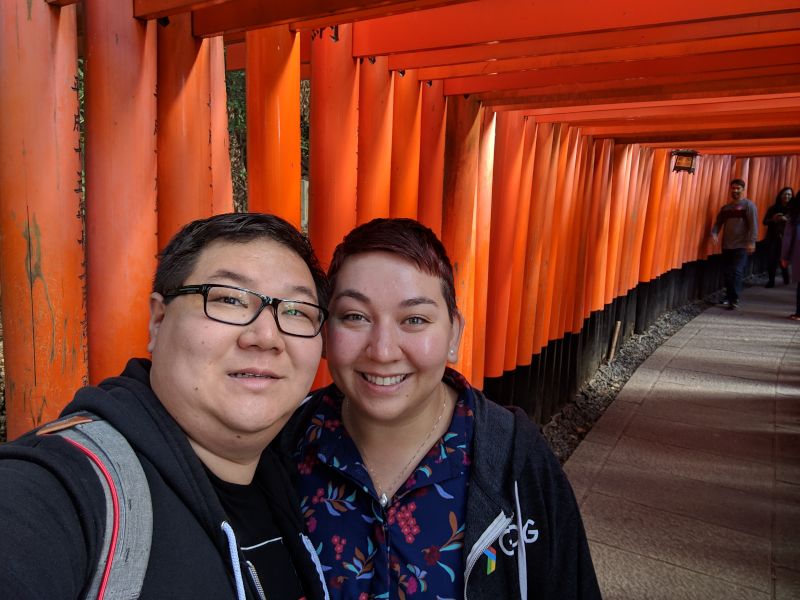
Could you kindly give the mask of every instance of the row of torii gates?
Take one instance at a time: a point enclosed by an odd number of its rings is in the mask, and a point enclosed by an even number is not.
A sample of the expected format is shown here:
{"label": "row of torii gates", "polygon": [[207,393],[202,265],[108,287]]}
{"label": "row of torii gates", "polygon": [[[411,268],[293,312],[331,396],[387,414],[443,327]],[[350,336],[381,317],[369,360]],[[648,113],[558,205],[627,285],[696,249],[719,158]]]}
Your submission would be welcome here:
{"label": "row of torii gates", "polygon": [[[301,205],[299,90],[301,77],[311,78],[309,235],[324,264],[347,230],[378,215],[416,217],[441,234],[456,267],[458,299],[468,323],[459,367],[478,387],[533,362],[555,341],[582,334],[588,321],[634,289],[717,252],[706,242],[711,220],[727,196],[728,180],[742,175],[762,214],[782,185],[800,186],[800,44],[800,2],[788,0],[712,0],[656,6],[632,0],[537,2],[518,0],[391,0],[266,2],[237,0],[4,0],[0,9],[0,273],[9,439],[58,413],[78,386],[118,373],[129,356],[146,354],[147,302],[157,251],[184,222],[232,209],[224,69],[246,68],[249,210],[276,213],[299,225]],[[694,174],[673,172],[672,150],[690,144],[702,153]],[[79,102],[76,87],[79,54],[85,64],[85,152],[80,153]]]}

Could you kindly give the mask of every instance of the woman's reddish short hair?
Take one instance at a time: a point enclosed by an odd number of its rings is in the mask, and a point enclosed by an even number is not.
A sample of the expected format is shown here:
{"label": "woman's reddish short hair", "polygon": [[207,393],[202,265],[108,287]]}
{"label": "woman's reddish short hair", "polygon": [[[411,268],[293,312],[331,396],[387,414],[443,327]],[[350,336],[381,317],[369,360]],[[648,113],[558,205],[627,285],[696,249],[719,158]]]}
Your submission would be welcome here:
{"label": "woman's reddish short hair", "polygon": [[422,272],[440,279],[443,294],[451,322],[457,313],[453,269],[443,244],[432,230],[413,219],[401,218],[378,218],[357,227],[350,232],[336,248],[328,272],[328,277],[331,290],[335,290],[338,272],[349,257],[370,252],[387,252],[408,260],[417,266]]}

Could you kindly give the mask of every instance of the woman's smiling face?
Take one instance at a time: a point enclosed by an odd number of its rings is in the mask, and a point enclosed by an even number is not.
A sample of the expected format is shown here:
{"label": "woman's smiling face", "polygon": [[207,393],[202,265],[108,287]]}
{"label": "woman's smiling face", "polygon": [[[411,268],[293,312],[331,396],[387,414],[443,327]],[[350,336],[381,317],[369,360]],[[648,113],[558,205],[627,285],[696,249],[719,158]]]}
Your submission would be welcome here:
{"label": "woman's smiling face", "polygon": [[418,414],[430,403],[441,399],[439,386],[451,348],[457,350],[462,328],[462,320],[459,314],[451,323],[439,278],[423,272],[412,262],[387,252],[368,252],[347,257],[339,272],[333,293],[326,345],[326,356],[334,381],[363,418],[383,423],[404,421]]}

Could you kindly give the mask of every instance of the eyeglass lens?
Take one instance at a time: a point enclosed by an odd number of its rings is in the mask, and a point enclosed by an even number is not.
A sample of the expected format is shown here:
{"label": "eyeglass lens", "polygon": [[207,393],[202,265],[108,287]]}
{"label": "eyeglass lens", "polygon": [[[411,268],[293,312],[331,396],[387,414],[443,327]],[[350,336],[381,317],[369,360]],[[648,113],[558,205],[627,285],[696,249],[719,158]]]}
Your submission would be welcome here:
{"label": "eyeglass lens", "polygon": [[[262,298],[254,293],[243,290],[217,286],[208,286],[206,300],[206,313],[210,318],[232,324],[242,325],[253,321],[261,309],[263,304]],[[280,329],[287,334],[305,336],[314,336],[318,332],[322,319],[322,311],[316,306],[298,301],[280,300],[273,311]]]}

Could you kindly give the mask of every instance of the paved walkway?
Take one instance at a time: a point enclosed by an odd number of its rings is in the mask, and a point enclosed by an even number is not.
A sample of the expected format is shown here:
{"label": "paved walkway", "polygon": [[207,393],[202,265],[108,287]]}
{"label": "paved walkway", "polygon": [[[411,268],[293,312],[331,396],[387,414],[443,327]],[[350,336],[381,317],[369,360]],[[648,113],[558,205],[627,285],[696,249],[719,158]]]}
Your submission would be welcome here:
{"label": "paved walkway", "polygon": [[711,307],[680,330],[643,363],[564,467],[578,496],[604,598],[626,600],[779,600],[800,599],[800,323],[786,318],[794,309],[795,284],[771,289],[746,288],[739,311]]}

